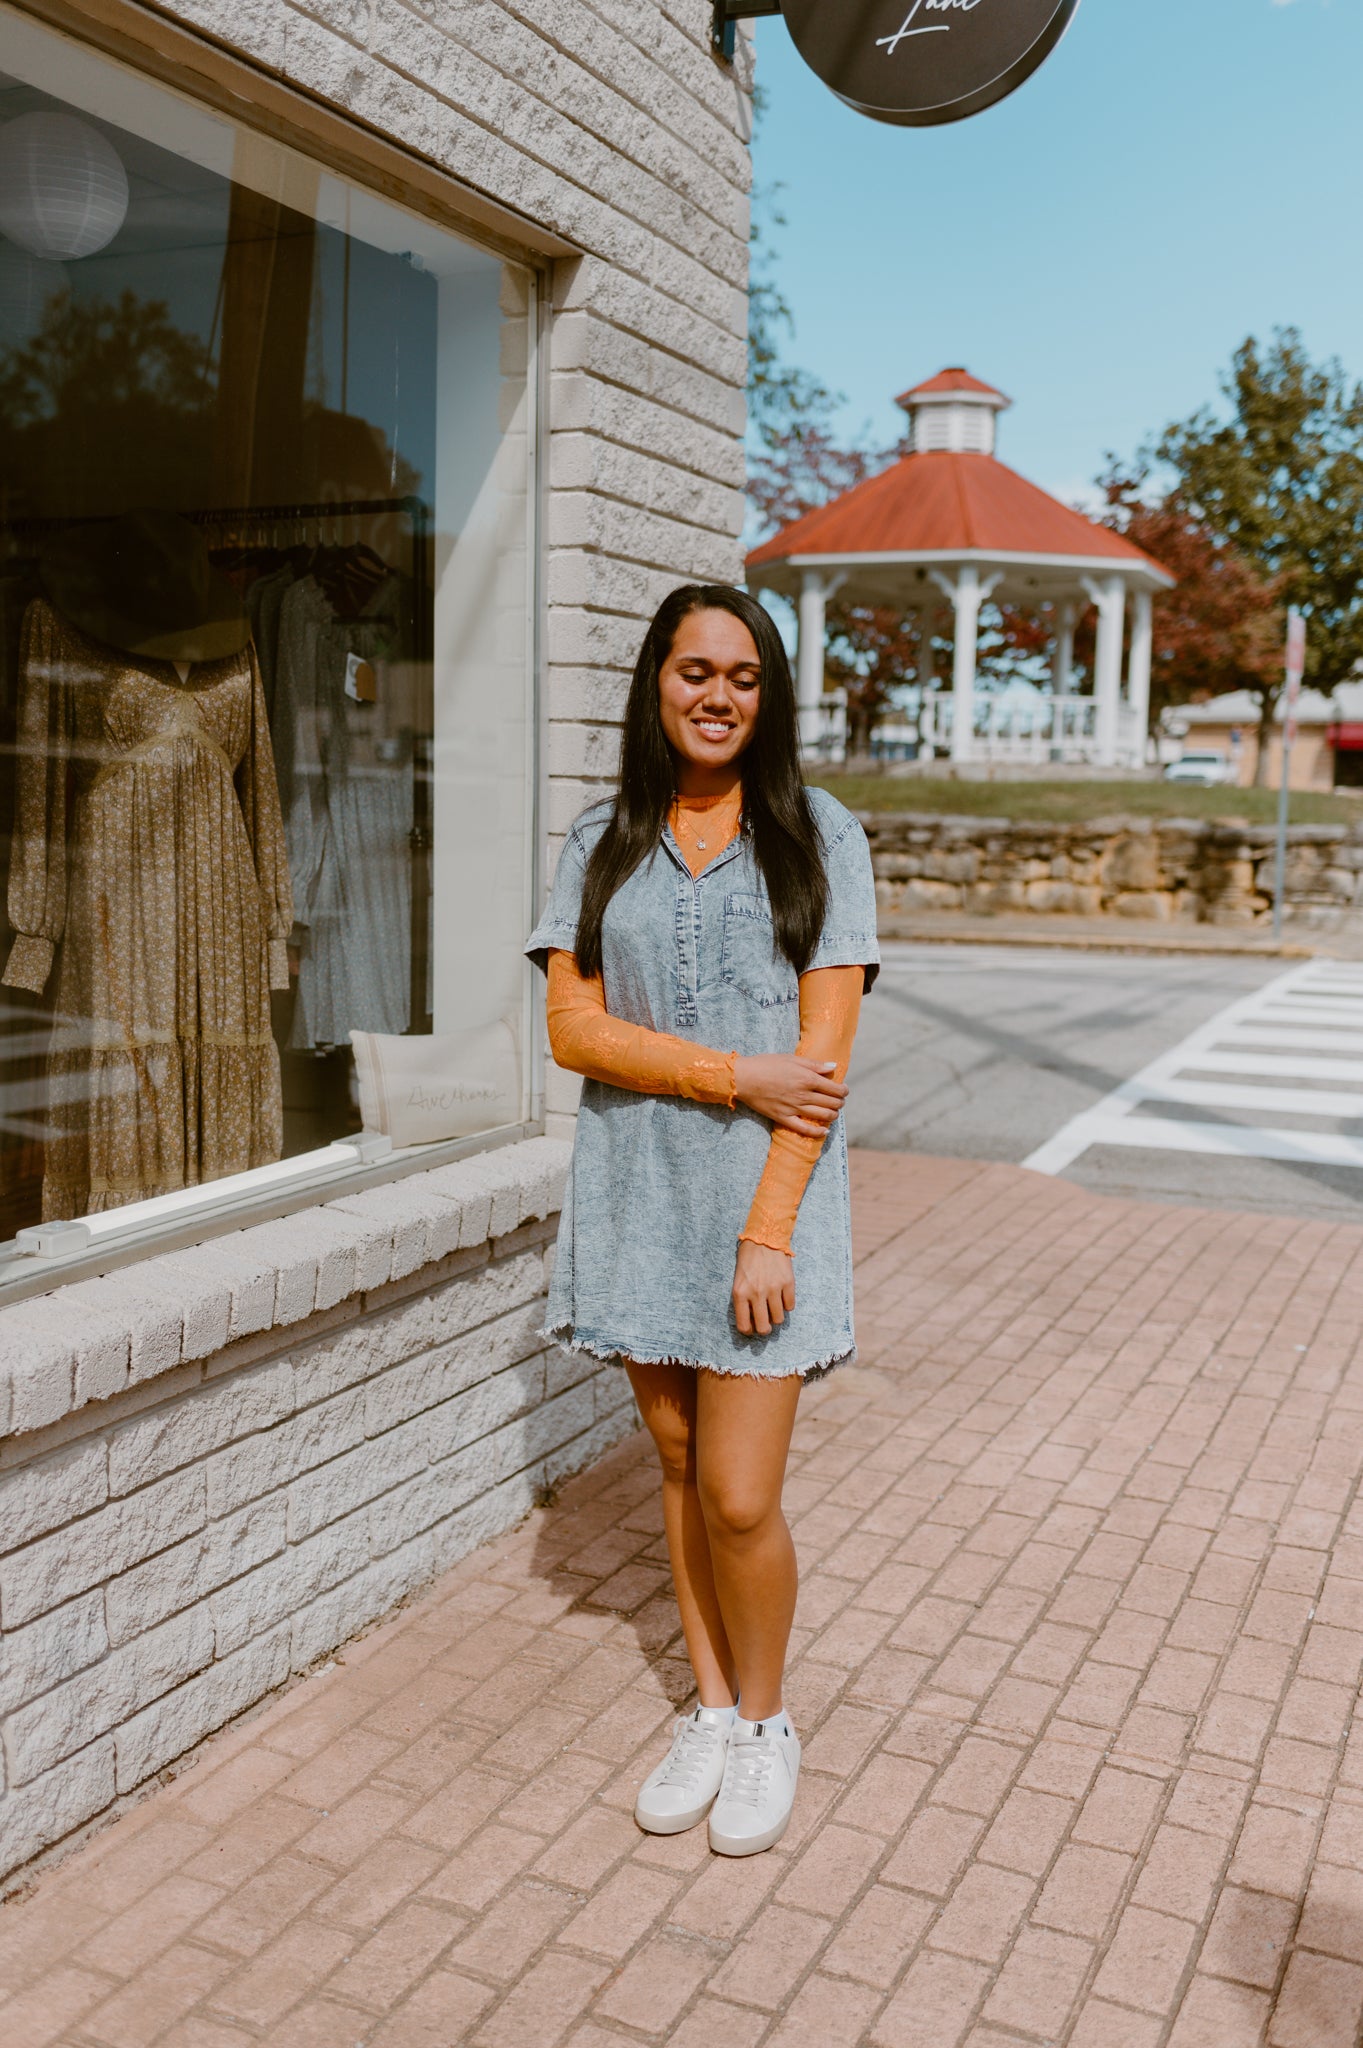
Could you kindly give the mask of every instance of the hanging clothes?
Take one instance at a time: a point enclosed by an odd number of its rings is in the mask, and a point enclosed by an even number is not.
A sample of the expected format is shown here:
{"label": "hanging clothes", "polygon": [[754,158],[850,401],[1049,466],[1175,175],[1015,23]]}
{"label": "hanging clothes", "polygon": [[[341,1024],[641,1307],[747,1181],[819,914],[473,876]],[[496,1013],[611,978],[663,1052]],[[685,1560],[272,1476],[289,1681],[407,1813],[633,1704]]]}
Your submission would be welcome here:
{"label": "hanging clothes", "polygon": [[283,1149],[279,1057],[270,1029],[269,989],[285,987],[292,901],[268,721],[254,650],[191,665],[183,682],[171,661],[123,654],[81,634],[40,597],[25,612],[20,675],[18,794],[8,901],[16,937],[2,978],[7,985],[42,992],[61,944],[57,1013],[49,1058],[50,1122],[42,1205],[44,1219],[72,1218],[271,1163]]}
{"label": "hanging clothes", "polygon": [[[310,574],[287,590],[280,608],[273,726],[297,923],[293,937],[300,957],[290,1048],[322,1050],[348,1043],[352,1028],[401,1034],[410,1022],[413,772],[411,735],[386,684],[401,647],[402,579],[386,574],[357,618],[342,618],[316,577]],[[360,662],[375,670],[378,686],[356,680]]]}
{"label": "hanging clothes", "polygon": [[246,602],[259,664],[267,709],[273,715],[280,615],[284,599],[296,579],[296,567],[286,558],[281,564],[276,556],[274,563],[262,562],[262,571],[249,584],[246,591]]}

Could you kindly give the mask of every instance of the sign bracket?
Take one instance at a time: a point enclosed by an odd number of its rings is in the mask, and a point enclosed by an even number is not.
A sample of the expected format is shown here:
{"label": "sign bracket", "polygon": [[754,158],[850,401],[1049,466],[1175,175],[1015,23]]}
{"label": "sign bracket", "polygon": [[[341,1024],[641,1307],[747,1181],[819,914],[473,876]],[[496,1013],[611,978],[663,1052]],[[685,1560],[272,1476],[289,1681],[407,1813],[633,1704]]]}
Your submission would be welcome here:
{"label": "sign bracket", "polygon": [[728,63],[734,59],[736,42],[736,25],[739,20],[778,15],[782,12],[781,0],[714,0],[712,27],[712,44],[716,55]]}

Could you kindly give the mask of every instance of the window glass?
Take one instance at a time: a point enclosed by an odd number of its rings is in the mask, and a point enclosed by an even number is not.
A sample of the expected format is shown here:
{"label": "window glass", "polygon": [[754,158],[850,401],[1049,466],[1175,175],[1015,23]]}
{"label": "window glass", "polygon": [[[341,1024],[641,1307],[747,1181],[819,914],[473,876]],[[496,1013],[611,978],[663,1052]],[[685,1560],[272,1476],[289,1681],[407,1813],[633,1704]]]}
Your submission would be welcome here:
{"label": "window glass", "polygon": [[7,884],[0,948],[0,1241],[41,1220],[82,1219],[321,1151],[365,1128],[386,1130],[396,1146],[468,1136],[526,1116],[526,978],[519,953],[529,893],[533,280],[530,273],[7,10],[0,9],[0,845]]}

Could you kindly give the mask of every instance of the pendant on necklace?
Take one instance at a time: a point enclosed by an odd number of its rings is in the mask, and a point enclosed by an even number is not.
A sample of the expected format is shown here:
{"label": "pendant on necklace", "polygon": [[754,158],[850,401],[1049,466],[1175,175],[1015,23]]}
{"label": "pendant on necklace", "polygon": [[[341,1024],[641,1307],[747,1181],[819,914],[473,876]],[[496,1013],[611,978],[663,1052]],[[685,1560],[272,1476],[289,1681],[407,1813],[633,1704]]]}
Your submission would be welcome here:
{"label": "pendant on necklace", "polygon": [[703,839],[698,839],[697,842],[698,849],[703,851],[707,849],[707,842]]}

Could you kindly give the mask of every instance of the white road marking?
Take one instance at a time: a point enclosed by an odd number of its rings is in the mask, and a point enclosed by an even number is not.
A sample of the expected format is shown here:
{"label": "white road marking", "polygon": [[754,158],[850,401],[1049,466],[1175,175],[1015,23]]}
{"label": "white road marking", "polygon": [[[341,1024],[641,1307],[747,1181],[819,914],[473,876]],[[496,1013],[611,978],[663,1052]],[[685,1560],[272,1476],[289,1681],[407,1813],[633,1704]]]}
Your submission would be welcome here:
{"label": "white road marking", "polygon": [[[1063,1172],[1094,1145],[1363,1168],[1363,1139],[1325,1126],[1363,1116],[1363,1093],[1329,1084],[1363,1081],[1363,969],[1330,962],[1311,962],[1290,970],[1222,1011],[1092,1107],[1079,1113],[1023,1162],[1031,1169],[1053,1175]],[[1295,1115],[1320,1120],[1298,1129],[1237,1121],[1208,1122],[1149,1114],[1164,1104],[1272,1116]],[[1236,1085],[1198,1077],[1220,1074],[1262,1077],[1263,1086]],[[1305,1088],[1271,1084],[1308,1081],[1327,1085]]]}
{"label": "white road marking", "polygon": [[1261,1074],[1267,1077],[1319,1080],[1363,1081],[1363,1059],[1288,1056],[1265,1052],[1213,1051],[1199,1054],[1192,1063],[1199,1071],[1208,1073]]}
{"label": "white road marking", "polygon": [[1162,1083],[1156,1099],[1161,1102],[1185,1104],[1195,1107],[1261,1111],[1297,1115],[1324,1115],[1337,1118],[1363,1118],[1363,1093],[1322,1089],[1232,1085],[1200,1080],[1173,1080]]}
{"label": "white road marking", "polygon": [[1091,1142],[1128,1148],[1186,1152],[1363,1168],[1363,1140],[1329,1133],[1187,1122],[1144,1117],[1124,1119],[1117,1117]]}
{"label": "white road marking", "polygon": [[1310,1051],[1336,1051],[1363,1052],[1363,1028],[1352,1032],[1332,1030],[1326,1027],[1306,1029],[1296,1025],[1280,1025],[1256,1019],[1228,1027],[1220,1036],[1226,1043],[1263,1046],[1274,1045]]}

